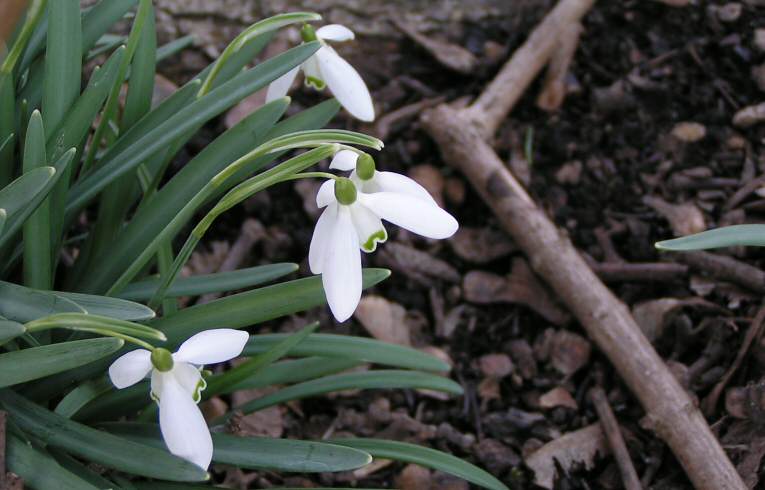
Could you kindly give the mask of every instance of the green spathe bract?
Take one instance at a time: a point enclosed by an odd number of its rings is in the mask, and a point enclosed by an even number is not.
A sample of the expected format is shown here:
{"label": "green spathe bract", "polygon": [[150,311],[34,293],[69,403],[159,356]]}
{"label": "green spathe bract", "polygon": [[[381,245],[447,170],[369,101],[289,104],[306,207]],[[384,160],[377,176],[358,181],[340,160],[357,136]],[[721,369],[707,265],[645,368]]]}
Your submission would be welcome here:
{"label": "green spathe bract", "polygon": [[[151,103],[157,62],[191,44],[189,36],[157,47],[154,4],[149,0],[100,0],[83,12],[76,0],[31,0],[0,64],[0,258],[0,408],[8,414],[6,464],[32,489],[155,488],[214,488],[207,470],[171,453],[160,432],[148,377],[152,370],[162,373],[155,383],[172,381],[190,366],[206,398],[276,385],[281,388],[223,414],[214,425],[231,418],[235,409],[249,411],[340,390],[422,388],[459,396],[463,388],[445,375],[450,365],[421,351],[366,338],[320,334],[318,322],[310,322],[290,334],[247,335],[229,331],[244,347],[243,361],[198,373],[181,355],[200,360],[230,360],[236,353],[203,355],[204,345],[178,347],[196,334],[214,329],[257,329],[262,322],[306,312],[327,304],[321,276],[299,277],[297,263],[269,264],[190,277],[178,277],[195,248],[222,215],[259,192],[294,179],[328,177],[312,167],[343,149],[358,152],[358,177],[371,179],[376,168],[370,152],[382,149],[382,141],[358,132],[323,128],[340,109],[332,99],[300,111],[288,111],[291,99],[284,97],[266,103],[214,139],[178,170],[172,164],[199,130],[244,99],[305,62],[323,46],[313,25],[321,16],[308,12],[286,13],[258,21],[241,32],[210,65],[157,105]],[[377,456],[424,464],[496,490],[502,488],[477,468],[445,454],[367,441],[365,449],[342,443],[233,436],[214,429],[212,461],[244,469],[303,473],[349,471],[364,467]],[[252,63],[280,29],[300,25],[305,43],[261,62]],[[111,376],[120,369],[113,361],[125,355],[137,360],[135,376],[117,390]],[[373,287],[391,275],[386,269],[363,269],[363,288]],[[355,186],[341,178],[337,190],[340,203],[354,202]],[[110,34],[119,20],[128,21],[127,36]],[[221,298],[192,304],[195,298],[211,293],[224,294]],[[82,67],[96,67],[83,79]],[[208,435],[202,419],[201,435]]]}

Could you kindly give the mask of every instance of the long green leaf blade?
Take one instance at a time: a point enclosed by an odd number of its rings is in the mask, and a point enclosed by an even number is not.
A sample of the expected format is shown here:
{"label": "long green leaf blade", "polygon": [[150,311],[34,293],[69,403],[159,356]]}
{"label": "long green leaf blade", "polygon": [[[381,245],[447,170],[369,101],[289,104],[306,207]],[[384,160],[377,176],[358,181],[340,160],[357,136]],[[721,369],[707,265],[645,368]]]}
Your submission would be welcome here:
{"label": "long green leaf blade", "polygon": [[56,0],[48,2],[48,18],[47,41],[45,60],[45,77],[43,83],[43,99],[42,104],[45,127],[52,129],[57,128],[80,93],[82,62],[82,34],[80,4],[79,0]]}
{"label": "long green leaf blade", "polygon": [[164,450],[136,443],[83,425],[49,411],[9,390],[1,390],[0,395],[0,402],[10,415],[10,419],[25,432],[51,446],[60,448],[73,455],[107,467],[141,476],[176,481],[203,481],[208,479],[207,473],[198,466],[175,456]]}
{"label": "long green leaf blade", "polygon": [[[52,289],[52,262],[50,208],[50,201],[45,199],[23,224],[24,248],[24,283],[30,287],[40,289]],[[46,142],[42,116],[36,109],[32,114],[27,128],[24,148],[23,169],[25,173],[47,166],[45,146]]]}
{"label": "long green leaf blade", "polygon": [[0,281],[0,316],[19,322],[24,323],[58,313],[88,313],[85,309],[74,302],[51,292],[37,290],[2,281]]}
{"label": "long green leaf blade", "polygon": [[30,443],[22,440],[14,434],[8,434],[6,440],[7,447],[6,462],[9,470],[22,478],[28,488],[68,490],[98,490],[98,487],[93,486],[62,467],[48,454],[41,449],[34,446]]}
{"label": "long green leaf blade", "polygon": [[6,387],[36,379],[84,365],[113,353],[122,348],[123,340],[110,338],[91,339],[53,344],[0,354],[0,387]]}
{"label": "long green leaf blade", "polygon": [[156,316],[155,312],[144,305],[123,299],[78,293],[64,292],[57,291],[56,295],[70,300],[81,306],[90,314],[103,316],[121,320],[132,321],[140,321],[152,319]]}
{"label": "long green leaf blade", "polygon": [[663,241],[656,243],[656,248],[663,250],[680,251],[699,250],[742,245],[751,246],[765,246],[765,225],[759,224],[745,224],[743,225],[734,225],[715,229],[675,239]]}
{"label": "long green leaf blade", "polygon": [[[430,371],[447,372],[451,369],[447,363],[435,357],[411,348],[388,343],[366,338],[341,335],[325,334],[312,334],[302,342],[291,349],[288,355],[297,357],[318,356],[343,358],[389,366]],[[262,353],[284,340],[286,334],[263,334],[251,336],[242,355],[250,356]]]}
{"label": "long green leaf blade", "polygon": [[374,457],[417,464],[457,476],[474,484],[493,490],[508,490],[507,486],[485,471],[461,459],[445,453],[413,444],[377,439],[348,438],[331,440],[333,443],[366,451]]}

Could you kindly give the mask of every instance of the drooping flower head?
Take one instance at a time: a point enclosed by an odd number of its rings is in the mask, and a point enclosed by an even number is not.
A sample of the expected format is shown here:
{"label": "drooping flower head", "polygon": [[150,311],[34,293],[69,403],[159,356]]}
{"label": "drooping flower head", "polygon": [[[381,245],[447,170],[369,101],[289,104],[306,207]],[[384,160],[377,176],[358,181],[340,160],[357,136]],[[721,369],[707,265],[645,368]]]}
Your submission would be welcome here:
{"label": "drooping flower head", "polygon": [[156,348],[152,351],[141,349],[132,351],[118,358],[109,368],[109,377],[117,389],[128,388],[151,374],[151,396],[158,403],[161,434],[170,452],[207,470],[211,461],[213,452],[212,440],[205,420],[197,405],[201,398],[201,392],[207,385],[201,375],[202,366],[226,361],[240,355],[249,337],[246,332],[230,329],[215,329],[201,332],[189,338],[173,354],[162,348]]}
{"label": "drooping flower head", "polygon": [[374,160],[367,154],[360,155],[350,150],[340,150],[332,161],[330,168],[347,171],[353,170],[349,178],[330,179],[324,182],[317,193],[317,206],[325,209],[317,222],[312,238],[309,251],[309,267],[314,274],[321,274],[326,297],[332,313],[338,321],[344,321],[352,315],[360,301],[362,286],[362,279],[360,250],[369,253],[374,251],[379,243],[386,242],[388,234],[381,220],[389,222],[428,238],[441,239],[451,237],[458,230],[458,223],[449,213],[439,207],[435,201],[423,187],[408,177],[392,172],[380,172],[375,169]]}
{"label": "drooping flower head", "polygon": [[324,26],[316,30],[306,23],[300,33],[305,42],[319,41],[322,45],[315,53],[299,66],[272,82],[269,86],[266,98],[267,102],[286,95],[301,68],[305,76],[305,84],[321,90],[328,86],[333,95],[350,114],[363,121],[373,121],[375,116],[374,109],[370,93],[358,72],[329,45],[327,41],[340,42],[354,39],[354,33],[346,27],[338,24],[332,24]]}

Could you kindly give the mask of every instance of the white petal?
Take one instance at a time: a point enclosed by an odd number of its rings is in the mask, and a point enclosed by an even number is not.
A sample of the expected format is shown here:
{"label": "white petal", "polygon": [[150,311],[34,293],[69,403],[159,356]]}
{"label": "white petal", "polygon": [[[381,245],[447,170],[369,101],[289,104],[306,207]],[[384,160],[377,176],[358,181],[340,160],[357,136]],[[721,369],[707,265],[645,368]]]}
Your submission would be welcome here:
{"label": "white petal", "polygon": [[174,376],[163,374],[162,390],[160,395],[159,408],[160,427],[164,441],[171,453],[193,463],[206,470],[209,466],[212,458],[213,450],[212,439],[204,417],[189,393],[178,383]]}
{"label": "white petal", "polygon": [[388,192],[399,193],[422,199],[437,206],[436,202],[426,189],[414,180],[404,175],[392,172],[384,172],[376,171],[372,179],[378,188],[378,192]]}
{"label": "white petal", "polygon": [[316,32],[317,37],[321,39],[339,42],[349,40],[353,40],[355,36],[353,32],[345,26],[337,24],[330,24],[321,27]]}
{"label": "white petal", "polygon": [[371,96],[362,78],[355,69],[328,46],[324,46],[316,52],[315,56],[318,61],[323,79],[339,102],[351,115],[363,121],[373,121],[375,116]]}
{"label": "white petal", "polygon": [[130,386],[142,380],[149,372],[152,368],[151,359],[151,352],[145,349],[138,349],[125,354],[113,362],[109,368],[109,376],[113,384],[119,389]]}
{"label": "white petal", "polygon": [[325,252],[322,274],[322,281],[329,306],[336,319],[341,322],[349,318],[355,310],[360,300],[362,285],[361,261],[358,238],[351,219],[349,206],[338,206],[337,219]]}
{"label": "white petal", "polygon": [[[311,86],[317,90],[323,90],[326,86],[326,84],[318,63],[318,59],[314,55],[310,57],[303,63],[302,68],[305,75],[305,83],[307,86]],[[318,50],[321,51],[323,47]]]}
{"label": "white petal", "polygon": [[173,356],[174,361],[191,363],[201,365],[223,362],[232,359],[240,354],[249,338],[248,332],[231,329],[213,329],[201,332],[191,337],[182,344]]}
{"label": "white petal", "polygon": [[359,156],[356,152],[349,150],[341,150],[335,154],[328,168],[343,171],[350,171],[354,170]]}
{"label": "white petal", "polygon": [[182,388],[198,403],[201,397],[201,392],[207,387],[206,382],[201,375],[200,369],[188,363],[182,362],[176,362],[171,372]]}
{"label": "white petal", "polygon": [[317,193],[316,199],[316,203],[319,208],[325,207],[329,204],[335,202],[336,200],[334,189],[335,179],[327,179],[320,187]]}
{"label": "white petal", "polygon": [[266,97],[266,102],[270,102],[287,94],[300,69],[299,65],[275,80],[269,84]]}
{"label": "white petal", "polygon": [[378,243],[384,243],[387,239],[387,233],[380,218],[361,204],[350,205],[352,221],[358,236],[360,248],[366,252],[373,252],[376,248]]}
{"label": "white petal", "polygon": [[451,236],[458,230],[458,223],[451,215],[436,205],[427,202],[422,199],[403,194],[387,192],[380,192],[371,194],[359,193],[358,200],[381,218],[420,235],[430,238],[443,239]]}
{"label": "white petal", "polygon": [[314,230],[309,248],[309,266],[312,273],[317,274],[322,273],[326,249],[332,235],[337,217],[338,204],[332,202],[322,213],[317,222]]}

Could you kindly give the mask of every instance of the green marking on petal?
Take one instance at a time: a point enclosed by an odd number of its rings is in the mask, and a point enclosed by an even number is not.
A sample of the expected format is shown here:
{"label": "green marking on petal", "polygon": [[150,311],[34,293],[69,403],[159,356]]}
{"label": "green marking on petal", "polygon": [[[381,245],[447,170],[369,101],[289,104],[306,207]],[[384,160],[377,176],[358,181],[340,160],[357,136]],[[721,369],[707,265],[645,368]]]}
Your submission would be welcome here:
{"label": "green marking on petal", "polygon": [[204,378],[200,378],[200,379],[197,385],[193,394],[193,399],[195,403],[199,403],[201,400],[201,392],[205,390],[207,386],[206,380]]}
{"label": "green marking on petal", "polygon": [[362,246],[362,249],[366,252],[372,252],[376,250],[377,243],[384,243],[387,239],[387,234],[384,229],[376,232],[372,234]]}
{"label": "green marking on petal", "polygon": [[326,87],[326,83],[322,80],[312,76],[306,76],[305,81],[305,85],[313,88],[318,91],[323,91]]}

